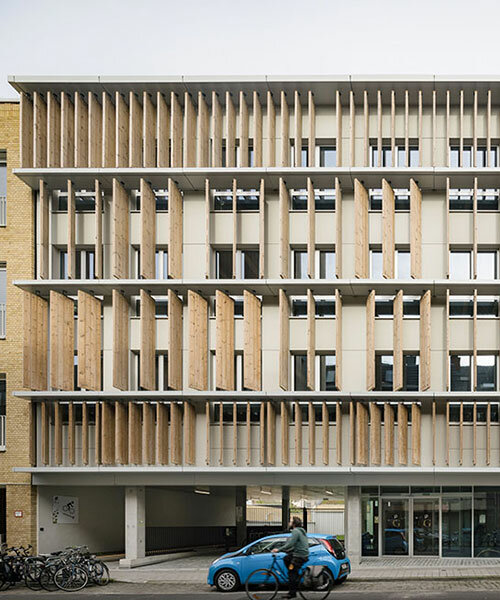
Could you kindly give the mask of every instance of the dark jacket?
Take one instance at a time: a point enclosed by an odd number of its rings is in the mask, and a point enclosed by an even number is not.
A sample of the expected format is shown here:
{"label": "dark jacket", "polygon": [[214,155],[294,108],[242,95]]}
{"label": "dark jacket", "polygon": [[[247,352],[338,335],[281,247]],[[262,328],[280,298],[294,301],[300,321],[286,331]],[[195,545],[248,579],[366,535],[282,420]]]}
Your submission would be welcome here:
{"label": "dark jacket", "polygon": [[287,542],[280,549],[280,551],[285,552],[290,552],[293,556],[297,557],[301,557],[307,559],[309,556],[309,548],[308,539],[305,530],[301,527],[297,527],[292,530],[291,535]]}

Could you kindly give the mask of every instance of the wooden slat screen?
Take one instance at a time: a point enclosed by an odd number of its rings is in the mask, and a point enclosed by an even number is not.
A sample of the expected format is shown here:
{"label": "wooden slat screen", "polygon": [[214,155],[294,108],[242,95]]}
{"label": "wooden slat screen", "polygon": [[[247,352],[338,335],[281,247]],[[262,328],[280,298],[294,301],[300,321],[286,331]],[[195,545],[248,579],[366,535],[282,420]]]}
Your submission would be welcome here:
{"label": "wooden slat screen", "polygon": [[168,316],[169,338],[168,371],[168,385],[170,389],[181,390],[183,386],[183,362],[182,358],[183,352],[183,306],[182,301],[170,288],[168,291]]}
{"label": "wooden slat screen", "polygon": [[47,166],[50,168],[56,168],[60,167],[61,151],[61,108],[56,96],[53,92],[47,91]]}
{"label": "wooden slat screen", "polygon": [[188,384],[190,388],[201,390],[206,390],[208,387],[208,302],[201,296],[192,290],[188,290],[188,312],[189,330],[188,334],[189,344],[189,357]]}
{"label": "wooden slat screen", "polygon": [[145,179],[141,178],[140,183],[140,189],[141,201],[140,205],[141,215],[141,234],[140,257],[140,277],[147,279],[154,279],[156,274],[156,200],[153,190],[150,185]]}
{"label": "wooden slat screen", "polygon": [[74,301],[59,293],[52,290],[50,292],[50,384],[53,389],[70,391],[74,389],[74,349],[75,345],[74,336]]}
{"label": "wooden slat screen", "polygon": [[114,405],[110,402],[106,401],[101,403],[101,437],[102,459],[102,465],[110,465],[115,463],[115,422]]}
{"label": "wooden slat screen", "polygon": [[177,186],[173,180],[169,178],[168,183],[169,229],[168,254],[168,277],[178,279],[182,278],[182,260],[183,256],[182,252],[183,240],[183,201],[182,196]]}
{"label": "wooden slat screen", "polygon": [[431,293],[428,289],[420,299],[420,389],[423,391],[430,389],[431,383]]}
{"label": "wooden slat screen", "polygon": [[125,296],[117,290],[112,290],[112,297],[113,336],[113,386],[124,391],[128,389],[129,371],[129,303]]}
{"label": "wooden slat screen", "polygon": [[157,150],[157,167],[170,167],[170,111],[164,96],[161,92],[158,91],[156,97],[157,101],[156,110],[156,128]]}
{"label": "wooden slat screen", "polygon": [[183,153],[183,142],[182,138],[183,134],[183,130],[182,109],[177,95],[175,92],[171,92],[170,110],[171,118],[171,125],[170,129],[171,141],[171,161],[170,166],[175,168],[178,167],[182,167]]}
{"label": "wooden slat screen", "polygon": [[155,359],[156,337],[155,300],[144,290],[140,290],[140,384],[141,388],[151,391],[155,389]]}
{"label": "wooden slat screen", "polygon": [[289,216],[290,202],[289,192],[283,179],[280,177],[279,184],[279,201],[280,223],[280,277],[286,279],[290,277],[290,260],[289,256],[290,252]]}
{"label": "wooden slat screen", "polygon": [[[142,123],[142,138],[141,142],[142,146],[142,167],[151,168],[156,166],[156,148],[157,144],[156,131],[157,124],[156,119],[156,111],[151,96],[148,92],[144,91],[142,97],[143,108]],[[158,139],[158,149],[160,146],[160,142]]]}
{"label": "wooden slat screen", "polygon": [[244,384],[245,389],[257,391],[261,389],[261,361],[262,345],[261,322],[261,300],[247,290],[244,290],[244,343],[243,362]]}
{"label": "wooden slat screen", "polygon": [[416,182],[410,178],[410,246],[411,278],[422,278],[422,194]]}
{"label": "wooden slat screen", "polygon": [[78,386],[84,389],[96,391],[101,390],[101,352],[102,344],[101,301],[88,293],[78,290],[78,297]]}
{"label": "wooden slat screen", "polygon": [[143,137],[142,133],[143,121],[142,107],[136,93],[130,90],[129,95],[129,159],[128,163],[129,167],[142,167],[142,143]]}
{"label": "wooden slat screen", "polygon": [[23,302],[24,321],[23,360],[23,386],[28,389],[35,390],[46,390],[48,381],[47,349],[48,339],[48,304],[46,300],[29,292],[25,291]]}
{"label": "wooden slat screen", "polygon": [[354,183],[355,236],[355,278],[369,278],[369,232],[368,221],[369,199],[367,190],[359,180],[355,178]]}
{"label": "wooden slat screen", "polygon": [[230,391],[235,389],[234,354],[234,301],[228,296],[218,289],[216,292],[216,388],[222,390]]}
{"label": "wooden slat screen", "polygon": [[196,167],[196,110],[191,96],[188,92],[184,92],[184,110],[183,133],[183,167]]}
{"label": "wooden slat screen", "polygon": [[279,346],[279,385],[284,390],[289,390],[289,368],[290,360],[289,356],[290,346],[290,306],[289,301],[284,290],[280,288],[279,293],[279,335],[280,339]]}
{"label": "wooden slat screen", "polygon": [[27,93],[22,92],[20,95],[20,160],[21,168],[29,168],[33,166],[33,104]]}
{"label": "wooden slat screen", "polygon": [[382,241],[383,263],[383,277],[391,279],[395,278],[395,197],[392,188],[386,179],[382,179]]}
{"label": "wooden slat screen", "polygon": [[102,205],[102,191],[100,182],[96,178],[95,183],[95,277],[100,280],[103,276],[103,247],[102,224],[102,212],[103,214]]}
{"label": "wooden slat screen", "polygon": [[41,279],[48,279],[50,271],[49,267],[50,261],[49,231],[50,215],[50,195],[46,181],[40,180],[39,185],[40,211],[40,262],[39,273]]}
{"label": "wooden slat screen", "polygon": [[128,410],[126,404],[115,402],[115,460],[117,464],[121,464],[123,465],[128,463]]}
{"label": "wooden slat screen", "polygon": [[394,298],[393,307],[393,390],[398,391],[402,389],[403,385],[403,300],[403,290],[399,290]]}
{"label": "wooden slat screen", "polygon": [[76,276],[76,242],[75,199],[75,191],[71,180],[67,180],[67,185],[67,264],[67,275],[69,279],[74,279]]}
{"label": "wooden slat screen", "polygon": [[309,288],[307,291],[307,389],[311,390],[315,390],[315,358],[316,336],[315,302],[315,300],[312,292]]}
{"label": "wooden slat screen", "polygon": [[117,179],[113,179],[112,192],[112,216],[113,224],[112,247],[112,276],[121,279],[129,278],[129,201],[128,194],[124,187]]}
{"label": "wooden slat screen", "polygon": [[115,131],[115,167],[119,168],[128,167],[129,165],[129,109],[122,94],[118,90],[115,94],[115,108],[116,112]]}
{"label": "wooden slat screen", "polygon": [[196,457],[196,413],[193,404],[184,401],[184,445],[185,449],[184,452],[185,462],[190,465],[194,465]]}
{"label": "wooden slat screen", "polygon": [[375,387],[375,344],[374,337],[375,315],[375,290],[372,290],[367,297],[366,310],[366,384],[367,390],[373,390]]}
{"label": "wooden slat screen", "polygon": [[75,132],[74,136],[75,140],[75,155],[74,164],[76,168],[88,167],[89,156],[88,155],[89,141],[88,137],[89,133],[89,118],[88,107],[83,97],[79,92],[75,92],[74,98],[75,118]]}
{"label": "wooden slat screen", "polygon": [[108,93],[103,92],[102,97],[102,167],[115,167],[115,143],[116,137],[115,124],[116,114],[115,107]]}

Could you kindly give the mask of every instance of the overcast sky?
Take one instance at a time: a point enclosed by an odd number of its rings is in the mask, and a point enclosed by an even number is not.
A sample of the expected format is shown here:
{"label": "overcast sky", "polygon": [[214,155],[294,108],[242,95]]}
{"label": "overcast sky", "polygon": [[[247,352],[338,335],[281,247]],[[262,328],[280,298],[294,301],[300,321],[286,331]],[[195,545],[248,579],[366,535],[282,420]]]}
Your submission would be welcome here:
{"label": "overcast sky", "polygon": [[7,82],[8,75],[130,75],[138,75],[367,74],[496,74],[500,73],[499,0],[1,0],[0,32],[0,97],[14,97],[16,93]]}

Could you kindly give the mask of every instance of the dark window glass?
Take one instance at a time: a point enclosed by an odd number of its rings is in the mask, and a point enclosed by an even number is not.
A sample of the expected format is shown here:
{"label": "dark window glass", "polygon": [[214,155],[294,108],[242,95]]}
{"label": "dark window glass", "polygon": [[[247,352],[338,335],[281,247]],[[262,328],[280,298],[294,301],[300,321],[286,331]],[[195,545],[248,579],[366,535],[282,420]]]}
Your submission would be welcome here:
{"label": "dark window glass", "polygon": [[259,276],[259,250],[242,250],[243,259],[242,264],[243,264],[243,268],[242,279],[257,279]]}
{"label": "dark window glass", "polygon": [[331,193],[327,193],[318,195],[315,195],[315,209],[318,211],[335,211],[335,193],[332,189]]}
{"label": "dark window glass", "polygon": [[403,357],[403,387],[404,391],[418,391],[419,387],[419,356],[417,355],[405,354]]}
{"label": "dark window glass", "polygon": [[294,279],[307,279],[307,251],[299,251],[295,250],[294,253]]}
{"label": "dark window glass", "polygon": [[471,355],[450,355],[451,391],[470,391],[471,387]]}
{"label": "dark window glass", "polygon": [[477,302],[477,313],[478,317],[486,318],[491,317],[498,317],[498,298],[478,297]]}
{"label": "dark window glass", "polygon": [[231,279],[232,277],[233,266],[232,263],[232,250],[221,250],[216,252],[216,279]]}
{"label": "dark window glass", "polygon": [[499,205],[498,190],[478,190],[477,199],[477,206],[478,210],[483,211],[498,211]]}
{"label": "dark window glass", "polygon": [[[450,317],[473,317],[473,298],[456,298],[450,297]],[[478,304],[478,310],[479,308],[479,302]]]}
{"label": "dark window glass", "polygon": [[477,355],[477,391],[493,391],[497,389],[496,378],[497,380],[496,373],[497,368],[496,365],[496,355]]}
{"label": "dark window glass", "polygon": [[68,206],[67,202],[68,200],[67,195],[58,195],[56,201],[56,206],[55,211],[67,212],[67,206]]}
{"label": "dark window glass", "polygon": [[376,391],[393,391],[393,355],[376,355]]}
{"label": "dark window glass", "polygon": [[90,196],[84,195],[80,196],[75,194],[75,212],[95,212],[95,196]]}
{"label": "dark window glass", "polygon": [[234,302],[234,313],[235,317],[243,317],[244,312],[243,311],[244,307],[244,303],[243,298],[233,298]]}
{"label": "dark window glass", "polygon": [[375,304],[375,317],[384,317],[388,318],[393,316],[393,299],[376,299]]}
{"label": "dark window glass", "polygon": [[320,167],[336,167],[336,147],[332,146],[320,146]]}
{"label": "dark window glass", "polygon": [[420,313],[420,299],[403,299],[403,313],[404,317],[418,317]]}
{"label": "dark window glass", "polygon": [[407,194],[401,193],[395,195],[395,210],[398,211],[409,211],[410,209],[410,198],[409,193]]}
{"label": "dark window glass", "polygon": [[316,317],[327,317],[331,318],[335,317],[335,297],[331,297],[327,298],[315,298],[315,313]]}
{"label": "dark window glass", "polygon": [[5,378],[1,378],[3,379],[0,379],[0,415],[5,416],[6,414],[6,382]]}
{"label": "dark window glass", "polygon": [[294,391],[306,391],[307,387],[307,359],[306,355],[293,355],[294,365]]}
{"label": "dark window glass", "polygon": [[459,190],[450,190],[449,201],[449,209],[453,211],[454,210],[473,211],[473,190],[467,190],[461,189]]}
{"label": "dark window glass", "polygon": [[61,250],[59,252],[59,275],[60,279],[68,279],[67,255],[67,251]]}
{"label": "dark window glass", "polygon": [[320,389],[323,391],[336,391],[335,378],[336,359],[335,355],[320,355]]}
{"label": "dark window glass", "polygon": [[375,190],[370,190],[370,210],[375,211],[381,211],[382,209],[382,190],[377,189]]}
{"label": "dark window glass", "polygon": [[165,298],[155,298],[155,315],[158,317],[167,317],[168,315],[168,300]]}
{"label": "dark window glass", "polygon": [[307,299],[304,297],[300,298],[292,299],[292,316],[297,317],[302,317],[307,316]]}
{"label": "dark window glass", "polygon": [[233,199],[232,194],[214,194],[214,211],[232,211],[232,207]]}
{"label": "dark window glass", "polygon": [[259,211],[259,196],[256,192],[255,194],[237,194],[237,212],[244,211]]}
{"label": "dark window glass", "polygon": [[303,210],[303,211],[307,210],[307,206],[308,196],[306,190],[299,190],[292,195],[292,210]]}
{"label": "dark window glass", "polygon": [[156,211],[168,211],[168,195],[166,194],[161,194],[156,195]]}

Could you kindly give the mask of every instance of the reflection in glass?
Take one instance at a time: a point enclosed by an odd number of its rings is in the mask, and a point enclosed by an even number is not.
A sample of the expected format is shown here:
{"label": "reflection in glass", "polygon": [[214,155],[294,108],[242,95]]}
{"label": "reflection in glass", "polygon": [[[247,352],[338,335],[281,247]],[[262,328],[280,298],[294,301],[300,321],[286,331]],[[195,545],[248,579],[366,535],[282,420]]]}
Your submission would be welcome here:
{"label": "reflection in glass", "polygon": [[393,356],[392,355],[376,355],[376,385],[375,389],[378,391],[392,391],[393,387]]}
{"label": "reflection in glass", "polygon": [[397,279],[411,279],[410,272],[410,251],[397,251]]}
{"label": "reflection in glass", "polygon": [[382,251],[371,251],[371,279],[382,279]]}
{"label": "reflection in glass", "polygon": [[335,355],[320,355],[320,389],[323,391],[336,391],[335,378],[335,373],[336,359]]}
{"label": "reflection in glass", "polygon": [[442,557],[471,557],[471,509],[472,497],[444,497],[442,500]]}
{"label": "reflection in glass", "polygon": [[493,391],[497,389],[496,380],[496,355],[477,355],[477,391]]}
{"label": "reflection in glass", "polygon": [[408,499],[382,499],[382,523],[383,527],[382,544],[382,554],[387,555],[408,555]]}
{"label": "reflection in glass", "polygon": [[306,391],[307,387],[307,358],[305,354],[303,355],[294,355],[293,359],[294,361],[294,391]]}
{"label": "reflection in glass", "polygon": [[362,529],[362,556],[378,556],[379,552],[379,502],[378,498],[364,498],[362,501],[362,521],[361,525]]}
{"label": "reflection in glass", "polygon": [[335,251],[320,251],[319,255],[320,259],[320,279],[333,279],[336,277],[335,270]]}
{"label": "reflection in glass", "polygon": [[414,499],[413,504],[413,554],[416,556],[437,556],[439,553],[439,499]]}
{"label": "reflection in glass", "polygon": [[307,279],[307,251],[294,251],[294,279]]}
{"label": "reflection in glass", "polygon": [[496,270],[496,252],[487,252],[483,251],[477,253],[477,279],[487,279],[489,280],[497,278]]}
{"label": "reflection in glass", "polygon": [[471,355],[462,355],[454,354],[450,356],[451,387],[451,391],[471,391]]}
{"label": "reflection in glass", "polygon": [[450,254],[450,279],[466,280],[471,278],[471,253],[468,251],[452,251]]}
{"label": "reflection in glass", "polygon": [[500,557],[500,492],[498,489],[476,488],[474,495],[474,556],[481,557]]}

